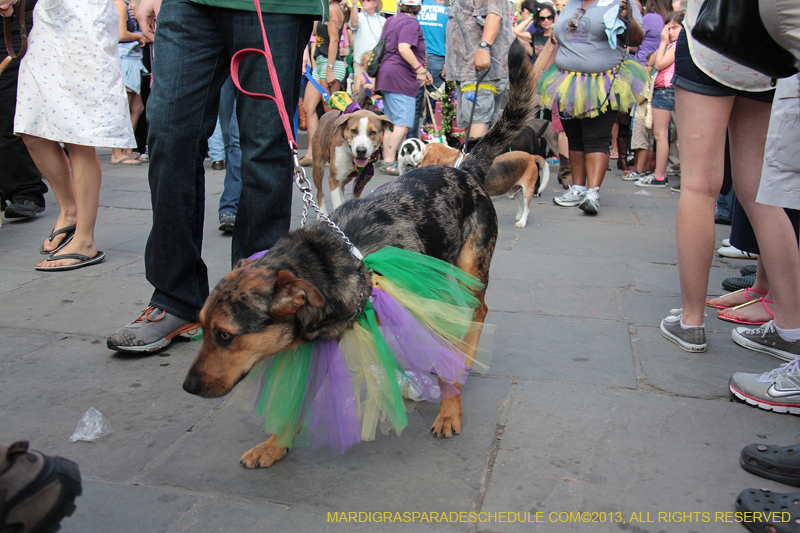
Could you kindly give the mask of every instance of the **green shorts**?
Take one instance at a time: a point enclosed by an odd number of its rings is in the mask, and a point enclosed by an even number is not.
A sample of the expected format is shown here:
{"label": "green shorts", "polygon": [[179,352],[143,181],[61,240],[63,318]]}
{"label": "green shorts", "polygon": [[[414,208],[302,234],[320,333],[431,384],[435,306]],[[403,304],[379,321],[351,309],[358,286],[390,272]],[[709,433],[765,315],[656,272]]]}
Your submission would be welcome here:
{"label": "green shorts", "polygon": [[[321,56],[316,59],[316,66],[313,72],[313,78],[316,80],[321,81],[326,79],[327,58]],[[346,78],[347,72],[346,64],[341,60],[335,60],[333,71],[337,81],[343,82]]]}

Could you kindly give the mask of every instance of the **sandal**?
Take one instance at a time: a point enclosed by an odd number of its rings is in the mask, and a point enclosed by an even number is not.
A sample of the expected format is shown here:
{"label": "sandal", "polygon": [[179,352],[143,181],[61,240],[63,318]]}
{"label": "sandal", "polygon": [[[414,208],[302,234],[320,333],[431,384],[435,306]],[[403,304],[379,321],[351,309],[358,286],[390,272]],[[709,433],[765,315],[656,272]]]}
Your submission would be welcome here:
{"label": "sandal", "polygon": [[45,250],[43,244],[40,248],[40,254],[45,255],[50,255],[56,253],[69,244],[74,236],[76,228],[75,224],[58,229],[54,229],[52,233],[49,235],[48,240],[52,243],[54,238],[59,235],[65,234],[64,240],[54,250]]}
{"label": "sandal", "polygon": [[[750,298],[749,293],[751,292],[759,294],[767,294],[768,291],[763,291],[750,288],[744,288],[739,290],[717,297],[718,298],[729,296],[743,292],[748,302],[752,301]],[[735,306],[712,305],[709,302],[710,299],[706,299],[706,306],[719,309],[727,309]]]}
{"label": "sandal", "polygon": [[754,533],[796,533],[800,519],[800,494],[790,494],[774,493],[765,489],[746,489],[738,495],[735,505],[736,512],[749,513],[746,520],[742,520],[741,524],[748,530]]}
{"label": "sandal", "polygon": [[740,456],[740,463],[743,468],[753,474],[791,486],[800,487],[800,445],[782,447],[760,444],[750,444],[742,449]]}
{"label": "sandal", "polygon": [[[771,320],[774,320],[774,315],[769,308],[767,304],[770,303],[775,303],[771,300],[768,300],[762,297],[757,299],[729,309],[733,310],[742,308],[759,302],[762,303],[767,312],[771,318]],[[746,321],[732,318],[719,312],[717,317],[721,320],[744,325],[762,325],[770,320],[760,321]]]}
{"label": "sandal", "polygon": [[379,171],[383,173],[392,175],[399,176],[398,164],[397,161],[388,163],[384,162],[380,165]]}

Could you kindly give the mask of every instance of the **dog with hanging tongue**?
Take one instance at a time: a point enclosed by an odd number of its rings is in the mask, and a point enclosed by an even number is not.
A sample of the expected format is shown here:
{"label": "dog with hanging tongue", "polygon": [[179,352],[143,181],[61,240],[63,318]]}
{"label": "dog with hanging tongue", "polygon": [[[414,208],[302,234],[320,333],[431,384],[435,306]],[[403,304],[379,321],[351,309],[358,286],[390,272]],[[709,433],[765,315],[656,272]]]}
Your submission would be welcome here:
{"label": "dog with hanging tongue", "polygon": [[374,174],[374,164],[377,160],[384,130],[393,130],[393,123],[384,116],[379,116],[368,110],[360,109],[355,105],[356,110],[349,112],[350,106],[343,112],[336,110],[329,111],[320,119],[317,130],[312,140],[313,166],[312,176],[317,192],[317,203],[327,215],[324,202],[323,181],[325,162],[329,163],[330,169],[328,181],[330,187],[332,204],[335,210],[344,202],[344,186],[355,179],[353,196],[359,198],[366,184]]}
{"label": "dog with hanging tongue", "polygon": [[[268,467],[285,456],[289,447],[301,445],[330,446],[343,452],[356,443],[375,439],[376,426],[387,424],[399,434],[408,423],[402,401],[405,394],[441,403],[430,430],[435,437],[449,438],[462,432],[461,386],[474,366],[483,323],[488,310],[484,298],[498,231],[497,214],[484,182],[494,159],[507,151],[508,144],[525,126],[533,110],[535,82],[529,60],[517,42],[509,52],[510,97],[503,114],[458,168],[431,166],[415,169],[380,187],[367,196],[342,203],[327,220],[309,224],[281,237],[269,251],[253,256],[224,277],[210,295],[200,314],[204,338],[183,384],[185,391],[206,398],[224,396],[250,373],[259,385],[255,412],[265,417],[264,430],[273,435],[241,456],[240,463],[247,468]],[[330,159],[337,186],[369,158],[389,123],[362,110],[348,115],[324,117],[315,137],[314,156]],[[315,160],[315,178],[322,168]]]}

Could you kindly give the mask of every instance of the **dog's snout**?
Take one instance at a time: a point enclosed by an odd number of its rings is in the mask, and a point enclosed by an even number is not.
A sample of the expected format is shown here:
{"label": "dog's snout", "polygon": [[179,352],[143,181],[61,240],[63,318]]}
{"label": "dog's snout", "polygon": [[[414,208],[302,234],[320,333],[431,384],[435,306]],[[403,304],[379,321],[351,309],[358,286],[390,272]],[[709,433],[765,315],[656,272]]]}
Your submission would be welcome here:
{"label": "dog's snout", "polygon": [[192,373],[189,373],[186,378],[183,384],[183,389],[187,392],[191,394],[198,395],[200,388],[200,381],[199,377]]}
{"label": "dog's snout", "polygon": [[362,157],[362,158],[367,156],[367,151],[366,147],[361,146],[356,148],[356,156],[358,157]]}

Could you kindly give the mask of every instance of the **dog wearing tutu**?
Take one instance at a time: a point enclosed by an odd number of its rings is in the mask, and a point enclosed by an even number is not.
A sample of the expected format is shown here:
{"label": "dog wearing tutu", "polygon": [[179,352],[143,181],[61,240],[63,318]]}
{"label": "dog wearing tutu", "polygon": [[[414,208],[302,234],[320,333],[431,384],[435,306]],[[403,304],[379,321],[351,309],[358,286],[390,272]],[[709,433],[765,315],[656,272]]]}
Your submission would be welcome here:
{"label": "dog wearing tutu", "polygon": [[377,426],[401,432],[408,422],[403,402],[404,387],[423,399],[441,403],[431,429],[434,436],[448,438],[462,432],[461,387],[474,363],[487,307],[484,298],[498,231],[496,212],[483,183],[492,161],[506,151],[509,143],[526,124],[533,109],[534,86],[531,67],[522,47],[513,45],[509,57],[511,96],[502,116],[458,169],[438,166],[415,169],[376,189],[368,197],[351,199],[337,208],[330,217],[353,244],[353,248],[326,222],[311,223],[282,237],[272,248],[238,264],[213,290],[199,315],[203,330],[202,343],[182,386],[187,392],[208,398],[226,395],[242,380],[255,382],[255,412],[265,417],[264,430],[273,435],[244,454],[239,461],[246,468],[268,467],[285,456],[290,446],[329,446],[342,452],[358,442],[373,440]]}

